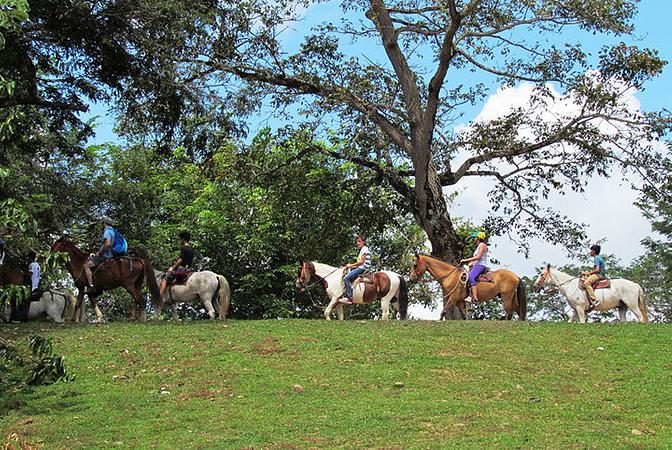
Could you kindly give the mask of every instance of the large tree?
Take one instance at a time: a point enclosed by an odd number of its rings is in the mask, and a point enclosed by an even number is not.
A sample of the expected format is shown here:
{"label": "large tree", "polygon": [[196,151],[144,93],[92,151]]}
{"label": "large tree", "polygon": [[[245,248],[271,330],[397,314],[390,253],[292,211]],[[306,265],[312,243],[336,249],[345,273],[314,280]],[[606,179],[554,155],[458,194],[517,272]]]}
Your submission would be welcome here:
{"label": "large tree", "polygon": [[[491,188],[492,215],[486,223],[495,234],[517,229],[519,236],[536,236],[572,247],[585,238],[580,226],[558,212],[539,206],[551,190],[583,190],[590,176],[608,176],[614,167],[643,174],[642,183],[657,182],[660,171],[658,156],[650,144],[669,128],[669,117],[661,113],[642,113],[624,101],[622,93],[641,88],[646,80],[659,73],[666,62],[659,60],[657,52],[618,42],[590,53],[567,29],[573,28],[584,36],[600,35],[625,39],[634,31],[631,21],[636,11],[637,0],[545,0],[343,1],[341,17],[306,32],[302,43],[294,51],[290,45],[302,23],[298,19],[316,8],[339,7],[332,2],[251,0],[247,2],[217,1],[196,27],[181,23],[198,33],[190,39],[191,50],[174,57],[175,84],[194,83],[209,92],[208,100],[218,97],[243,115],[262,105],[277,107],[277,117],[303,115],[303,127],[331,141],[312,149],[369,168],[398,192],[426,232],[434,254],[455,261],[462,250],[444,195],[444,188],[461,186],[467,179],[478,177]],[[456,120],[463,118],[465,104],[473,108],[482,103],[493,86],[512,86],[522,81],[535,87],[527,105],[512,109],[495,120],[472,122],[460,131],[455,131]]]}

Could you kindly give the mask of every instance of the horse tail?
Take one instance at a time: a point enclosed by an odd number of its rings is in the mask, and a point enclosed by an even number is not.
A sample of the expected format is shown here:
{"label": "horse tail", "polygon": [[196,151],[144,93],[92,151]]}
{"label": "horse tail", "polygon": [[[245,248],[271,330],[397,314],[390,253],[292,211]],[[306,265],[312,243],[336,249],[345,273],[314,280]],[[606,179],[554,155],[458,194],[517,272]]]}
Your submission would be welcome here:
{"label": "horse tail", "polygon": [[400,281],[399,289],[397,293],[400,320],[404,320],[407,319],[408,311],[408,288],[406,280],[403,277],[399,276],[399,283]]}
{"label": "horse tail", "polygon": [[73,295],[69,293],[64,293],[63,296],[65,300],[65,308],[63,318],[67,321],[75,322],[75,313],[77,302],[77,298]]}
{"label": "horse tail", "polygon": [[527,303],[526,292],[526,288],[524,283],[522,279],[519,279],[519,283],[518,283],[516,295],[517,295],[518,309],[518,313],[520,321],[526,321],[526,311]]}
{"label": "horse tail", "polygon": [[153,300],[154,306],[155,308],[161,305],[161,298],[158,284],[157,283],[154,272],[154,269],[151,263],[148,259],[141,259],[146,282],[149,288],[150,294]]}
{"label": "horse tail", "polygon": [[638,306],[643,319],[642,321],[643,323],[647,323],[649,322],[647,309],[645,305],[645,293],[642,287],[640,285],[639,287],[638,302]]}
{"label": "horse tail", "polygon": [[224,276],[218,275],[219,289],[219,318],[223,320],[226,318],[230,304],[230,300],[231,296],[230,287],[228,282]]}

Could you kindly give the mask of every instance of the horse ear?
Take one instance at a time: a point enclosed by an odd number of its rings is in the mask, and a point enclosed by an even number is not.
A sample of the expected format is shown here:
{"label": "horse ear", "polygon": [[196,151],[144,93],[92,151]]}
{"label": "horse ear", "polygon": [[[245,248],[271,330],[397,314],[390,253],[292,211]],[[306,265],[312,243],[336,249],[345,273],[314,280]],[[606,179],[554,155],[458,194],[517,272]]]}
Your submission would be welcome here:
{"label": "horse ear", "polygon": [[546,270],[550,270],[551,266],[551,265],[552,264],[548,263],[546,268],[548,269]]}

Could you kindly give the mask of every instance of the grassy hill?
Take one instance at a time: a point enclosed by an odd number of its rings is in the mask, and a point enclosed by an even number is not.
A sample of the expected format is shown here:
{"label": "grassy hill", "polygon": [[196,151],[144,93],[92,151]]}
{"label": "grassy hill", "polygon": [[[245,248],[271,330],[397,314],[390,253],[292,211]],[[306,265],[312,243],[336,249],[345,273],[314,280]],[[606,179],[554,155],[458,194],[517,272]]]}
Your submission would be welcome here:
{"label": "grassy hill", "polygon": [[106,447],[133,448],[313,448],[346,447],[393,448],[498,447],[662,448],[672,446],[672,358],[670,325],[608,324],[575,325],[490,322],[340,322],[287,320],[132,324],[118,323],[98,326],[0,325],[0,333],[26,338],[36,330],[53,339],[56,354],[66,354],[66,364],[77,376],[74,382],[37,388],[27,393],[3,395],[0,401],[0,444],[16,438],[48,448]]}

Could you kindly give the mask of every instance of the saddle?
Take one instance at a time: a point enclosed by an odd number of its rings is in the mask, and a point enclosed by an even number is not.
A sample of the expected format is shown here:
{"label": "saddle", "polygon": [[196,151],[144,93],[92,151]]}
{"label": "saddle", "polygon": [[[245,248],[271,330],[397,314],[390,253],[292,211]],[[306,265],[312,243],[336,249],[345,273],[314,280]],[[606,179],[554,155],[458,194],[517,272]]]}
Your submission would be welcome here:
{"label": "saddle", "polygon": [[373,284],[375,283],[374,279],[373,281],[374,273],[370,271],[366,271],[355,279],[352,284],[354,289],[357,284],[361,283],[368,284]]}
{"label": "saddle", "polygon": [[182,267],[178,267],[173,273],[173,277],[169,281],[171,285],[178,285],[185,284],[190,276],[194,273],[191,269]]}
{"label": "saddle", "polygon": [[477,281],[480,283],[481,282],[488,282],[493,283],[494,281],[492,274],[492,272],[490,272],[489,270],[480,275]]}
{"label": "saddle", "polygon": [[[602,278],[604,279],[598,280],[593,286],[593,290],[600,289],[610,288],[610,279],[606,278]],[[584,279],[582,276],[578,281],[579,285],[580,290],[585,290]]]}

